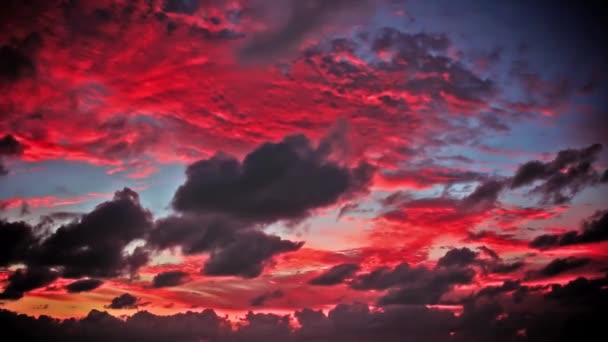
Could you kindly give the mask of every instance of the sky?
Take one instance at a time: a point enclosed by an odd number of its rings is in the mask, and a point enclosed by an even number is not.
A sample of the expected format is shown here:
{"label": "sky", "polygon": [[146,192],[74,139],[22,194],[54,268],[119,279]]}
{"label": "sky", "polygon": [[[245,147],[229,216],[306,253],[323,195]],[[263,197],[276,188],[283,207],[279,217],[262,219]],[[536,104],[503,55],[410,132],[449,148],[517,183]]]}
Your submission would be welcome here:
{"label": "sky", "polygon": [[603,2],[442,0],[425,1],[385,0],[6,0],[0,4],[0,317],[5,334],[26,340],[175,341],[567,341],[593,335],[608,337],[601,318],[608,313],[608,54],[602,22],[608,18]]}

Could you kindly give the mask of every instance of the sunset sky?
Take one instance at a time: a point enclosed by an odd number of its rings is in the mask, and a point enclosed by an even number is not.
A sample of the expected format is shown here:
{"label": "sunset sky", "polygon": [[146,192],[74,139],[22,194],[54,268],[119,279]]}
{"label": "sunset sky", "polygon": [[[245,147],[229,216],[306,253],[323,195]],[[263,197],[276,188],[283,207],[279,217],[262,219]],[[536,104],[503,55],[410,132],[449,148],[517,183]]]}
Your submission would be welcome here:
{"label": "sunset sky", "polygon": [[[65,341],[91,340],[256,341],[536,341],[572,340],[593,332],[608,337],[600,321],[608,312],[608,41],[603,30],[608,11],[602,2],[445,0],[3,0],[0,5],[0,325],[28,340],[52,336]],[[100,333],[109,326],[115,335]],[[41,314],[60,320],[43,321]]]}

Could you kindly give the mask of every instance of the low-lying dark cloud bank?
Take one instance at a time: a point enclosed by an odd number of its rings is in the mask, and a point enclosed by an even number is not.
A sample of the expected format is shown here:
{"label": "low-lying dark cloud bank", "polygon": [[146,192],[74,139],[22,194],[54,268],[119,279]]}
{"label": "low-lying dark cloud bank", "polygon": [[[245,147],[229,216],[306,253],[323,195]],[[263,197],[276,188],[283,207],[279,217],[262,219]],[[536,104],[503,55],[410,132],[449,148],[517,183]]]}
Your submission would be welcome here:
{"label": "low-lying dark cloud bank", "polygon": [[461,313],[418,305],[390,305],[377,310],[361,303],[339,304],[326,314],[319,310],[303,309],[286,316],[250,312],[234,326],[228,320],[210,309],[199,312],[180,313],[170,316],[158,316],[145,311],[141,311],[123,320],[104,312],[93,310],[83,319],[58,320],[44,315],[36,318],[0,309],[0,323],[6,336],[18,336],[25,341],[217,341],[429,341],[570,341],[592,336],[597,340],[605,340],[608,336],[604,322],[608,309],[608,277],[593,279],[579,278],[564,285],[555,285],[535,288],[523,286],[516,282],[506,282],[502,286],[485,288],[464,303]]}

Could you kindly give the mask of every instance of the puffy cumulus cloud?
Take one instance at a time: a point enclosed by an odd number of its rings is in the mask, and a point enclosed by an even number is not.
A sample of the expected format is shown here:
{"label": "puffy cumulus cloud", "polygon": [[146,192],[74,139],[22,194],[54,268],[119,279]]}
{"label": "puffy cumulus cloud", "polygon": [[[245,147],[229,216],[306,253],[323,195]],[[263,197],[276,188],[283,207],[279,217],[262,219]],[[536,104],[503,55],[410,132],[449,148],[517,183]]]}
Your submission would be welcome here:
{"label": "puffy cumulus cloud", "polygon": [[14,300],[22,298],[25,293],[34,289],[49,285],[59,277],[59,272],[47,268],[37,267],[29,267],[26,269],[18,269],[8,277],[8,283],[4,288],[3,292],[0,295],[0,299],[7,299]]}
{"label": "puffy cumulus cloud", "polygon": [[202,272],[207,275],[220,276],[234,275],[246,278],[251,278],[259,276],[262,272],[265,266],[272,260],[273,256],[284,253],[296,251],[305,243],[301,242],[294,242],[282,239],[277,236],[268,235],[259,231],[248,231],[235,234],[230,242],[213,250],[209,258],[204,264]]}
{"label": "puffy cumulus cloud", "polygon": [[163,272],[155,275],[152,281],[152,287],[156,288],[169,287],[177,286],[182,284],[186,281],[188,277],[188,273],[181,271],[169,271]]}
{"label": "puffy cumulus cloud", "polygon": [[356,275],[349,283],[350,288],[361,290],[389,290],[379,298],[378,304],[383,306],[396,304],[427,305],[439,304],[443,296],[448,293],[457,285],[471,284],[476,274],[475,270],[469,266],[473,263],[476,254],[469,250],[450,250],[433,269],[422,266],[413,267],[406,263],[402,263],[392,268],[383,266],[375,269],[370,272]]}
{"label": "puffy cumulus cloud", "polygon": [[587,220],[583,223],[581,231],[570,231],[560,234],[545,234],[535,237],[530,243],[530,247],[541,249],[554,248],[571,245],[595,243],[608,240],[608,210],[599,211],[594,214]]}
{"label": "puffy cumulus cloud", "polygon": [[479,254],[465,247],[448,250],[446,254],[439,259],[437,263],[438,266],[460,266],[462,267],[471,265],[476,259]]}
{"label": "puffy cumulus cloud", "polygon": [[137,307],[138,305],[138,298],[128,293],[124,293],[119,296],[112,299],[110,304],[106,307],[108,308],[113,309],[133,309]]}
{"label": "puffy cumulus cloud", "polygon": [[263,232],[256,226],[249,222],[231,218],[225,215],[191,215],[187,214],[182,216],[172,216],[164,218],[158,220],[148,239],[148,246],[153,249],[160,250],[168,248],[179,247],[185,255],[207,253],[211,255],[203,266],[202,273],[212,276],[223,276],[232,275],[247,278],[257,277],[263,270],[265,266],[272,262],[274,256],[280,254],[298,250],[304,242],[294,242]]}
{"label": "puffy cumulus cloud", "polygon": [[513,177],[511,183],[511,188],[516,189],[524,186],[531,185],[538,181],[541,182],[530,191],[533,193],[538,194],[542,197],[542,201],[546,203],[557,204],[562,204],[568,202],[579,192],[588,186],[597,183],[600,179],[600,174],[594,168],[594,164],[602,148],[602,144],[595,144],[579,150],[571,149],[560,151],[554,159],[550,162],[534,161],[530,161],[520,166]]}
{"label": "puffy cumulus cloud", "polygon": [[310,280],[309,284],[313,285],[324,286],[334,285],[342,283],[348,278],[352,277],[359,269],[359,265],[355,264],[346,263],[344,264],[340,264],[332,267],[316,277]]}
{"label": "puffy cumulus cloud", "polygon": [[[481,246],[477,248],[480,252],[476,252],[466,247],[460,248],[454,248],[448,251],[445,255],[438,259],[437,266],[456,266],[460,267],[475,266],[479,267],[484,274],[507,274],[515,272],[523,268],[526,264],[522,261],[505,262],[497,252],[485,246]],[[483,258],[484,255],[488,256],[490,258]]]}
{"label": "puffy cumulus cloud", "polygon": [[304,242],[293,242],[266,233],[262,230],[266,225],[283,220],[296,220],[305,218],[314,210],[336,204],[343,199],[351,199],[354,195],[367,191],[375,168],[363,161],[354,167],[339,164],[333,157],[347,152],[348,146],[345,140],[343,125],[338,128],[322,139],[316,148],[305,135],[288,136],[278,143],[264,143],[243,158],[242,162],[233,157],[219,154],[209,159],[196,162],[186,169],[186,182],[178,188],[172,201],[176,214],[157,220],[147,240],[150,248],[158,250],[179,247],[184,254],[209,253],[209,258],[203,266],[202,273],[212,276],[225,276],[229,275],[251,278],[259,276],[275,255],[296,251],[301,248]]}
{"label": "puffy cumulus cloud", "polygon": [[140,205],[138,194],[130,189],[126,188],[116,192],[112,200],[100,204],[92,211],[84,215],[78,220],[60,227],[36,247],[29,260],[29,264],[43,266],[61,267],[63,277],[74,278],[85,276],[100,277],[113,277],[129,271],[142,262],[145,256],[141,248],[131,255],[126,254],[125,247],[134,240],[143,238],[151,228],[153,223],[151,213]]}
{"label": "puffy cumulus cloud", "polygon": [[88,292],[96,289],[102,285],[103,281],[96,279],[82,279],[73,282],[67,285],[66,284],[66,288],[69,293],[73,293]]}
{"label": "puffy cumulus cloud", "polygon": [[[8,279],[8,283],[5,287],[3,296],[9,299],[20,299],[25,292],[47,285],[58,277],[71,278],[91,277],[110,278],[127,274],[134,275],[138,269],[149,261],[149,254],[143,247],[136,247],[130,254],[126,250],[127,245],[136,240],[146,238],[153,225],[153,215],[141,206],[138,194],[128,187],[114,193],[113,199],[97,205],[91,212],[77,216],[70,216],[71,221],[52,230],[52,221],[43,221],[42,225],[32,226],[24,222],[14,222],[0,221],[0,266],[5,267],[13,265],[24,264],[26,268],[15,271]],[[67,286],[68,292],[78,292],[91,290],[101,285],[101,280],[87,279],[75,282]]]}
{"label": "puffy cumulus cloud", "polygon": [[186,173],[188,179],[177,191],[173,200],[174,209],[185,212],[221,213],[257,222],[271,222],[282,219],[298,219],[306,216],[311,210],[336,203],[342,197],[365,190],[371,180],[373,169],[369,164],[362,163],[353,168],[342,166],[330,160],[324,148],[315,148],[307,137],[302,135],[288,136],[279,143],[265,143],[246,156],[242,162],[230,156],[218,155],[210,159],[199,161],[189,166]]}
{"label": "puffy cumulus cloud", "polygon": [[277,290],[266,292],[255,297],[250,300],[250,305],[256,307],[260,306],[264,306],[268,301],[275,299],[284,298],[285,294],[282,290],[278,289]]}
{"label": "puffy cumulus cloud", "polygon": [[416,305],[432,305],[441,303],[441,298],[457,285],[463,285],[471,283],[476,273],[472,268],[444,268],[423,272],[418,276],[404,275],[402,276],[405,281],[398,283],[395,288],[391,288],[387,293],[378,300],[379,305],[405,304]]}
{"label": "puffy cumulus cloud", "polygon": [[476,187],[474,191],[462,199],[462,205],[470,209],[471,208],[489,208],[493,207],[496,203],[500,194],[504,187],[504,182],[496,180],[489,180],[482,183]]}

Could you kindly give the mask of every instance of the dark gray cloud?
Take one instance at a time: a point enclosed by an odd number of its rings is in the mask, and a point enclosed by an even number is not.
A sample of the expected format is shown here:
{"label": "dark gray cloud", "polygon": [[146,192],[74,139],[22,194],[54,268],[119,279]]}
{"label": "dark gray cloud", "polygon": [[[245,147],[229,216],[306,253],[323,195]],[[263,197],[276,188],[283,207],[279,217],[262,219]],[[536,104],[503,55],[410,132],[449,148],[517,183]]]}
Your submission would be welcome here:
{"label": "dark gray cloud", "polygon": [[279,254],[298,250],[304,242],[294,242],[264,233],[249,222],[231,218],[225,215],[188,215],[172,216],[158,220],[148,239],[149,247],[156,249],[179,247],[184,254],[210,253],[210,257],[203,269],[203,273],[213,276],[235,275],[247,278],[256,277],[263,271],[264,266],[271,262],[274,256]]}
{"label": "dark gray cloud", "polygon": [[279,143],[265,143],[246,156],[242,162],[232,157],[219,154],[210,159],[197,162],[189,166],[186,173],[187,180],[177,191],[173,200],[173,206],[177,211],[204,213],[221,213],[256,222],[271,222],[282,219],[298,219],[306,216],[311,210],[333,204],[342,197],[366,189],[373,174],[373,167],[363,163],[354,168],[343,167],[330,160],[321,144],[318,150],[312,146],[310,140],[301,134],[287,137]]}
{"label": "dark gray cloud", "polygon": [[428,305],[439,304],[442,296],[446,294],[456,285],[462,285],[471,283],[476,273],[472,268],[441,268],[426,272],[421,277],[413,279],[400,283],[398,287],[391,289],[377,301],[379,305],[407,304],[414,305]]}
{"label": "dark gray cloud", "polygon": [[551,291],[545,294],[546,298],[557,301],[572,307],[584,306],[591,307],[608,304],[608,291],[606,290],[608,285],[608,276],[602,278],[590,279],[580,277],[565,284],[555,284],[551,286]]}
{"label": "dark gray cloud", "polygon": [[502,285],[498,286],[493,286],[485,287],[477,293],[477,297],[487,296],[492,297],[496,296],[503,293],[515,291],[521,288],[521,283],[517,280],[505,280]]}
{"label": "dark gray cloud", "polygon": [[152,247],[158,249],[163,249],[175,247],[181,247],[182,252],[187,255],[208,252],[216,247],[231,242],[236,231],[251,229],[250,224],[222,215],[184,215],[180,216],[170,216],[157,220],[154,228],[149,235],[148,244]]}
{"label": "dark gray cloud", "polygon": [[471,250],[465,247],[461,248],[457,248],[449,250],[446,254],[439,259],[436,266],[442,266],[446,267],[453,266],[462,266],[460,267],[468,266],[474,263],[478,255],[478,253]]}
{"label": "dark gray cloud", "polygon": [[230,156],[219,154],[212,158],[194,163],[187,168],[185,183],[178,188],[172,202],[177,214],[158,220],[149,235],[148,246],[154,249],[162,249],[178,247],[186,254],[209,253],[210,257],[203,267],[203,274],[220,276],[231,275],[249,278],[258,276],[275,255],[298,250],[303,243],[284,240],[260,231],[264,226],[280,220],[296,220],[306,218],[313,210],[334,204],[341,200],[367,190],[375,169],[364,162],[353,168],[344,166],[333,160],[333,156],[346,154],[348,149],[345,138],[345,127],[342,125],[323,138],[316,147],[303,135],[288,136],[279,143],[264,143],[247,155],[242,162]]}
{"label": "dark gray cloud", "polygon": [[30,225],[24,222],[8,222],[0,219],[0,267],[5,267],[16,263],[20,263],[24,262],[31,247],[37,240]]}
{"label": "dark gray cloud", "polygon": [[517,262],[507,263],[502,263],[502,262],[491,264],[489,267],[489,271],[490,273],[501,274],[506,274],[514,272],[518,270],[522,269],[525,264],[524,262],[520,261],[515,261]]}
{"label": "dark gray cloud", "polygon": [[166,12],[179,13],[188,14],[192,14],[199,9],[201,0],[162,0],[162,10]]}
{"label": "dark gray cloud", "polygon": [[483,253],[484,253],[489,256],[494,260],[499,260],[501,259],[497,252],[490,248],[486,246],[481,246],[477,248]]}
{"label": "dark gray cloud", "polygon": [[213,250],[209,258],[204,264],[202,272],[207,275],[222,276],[232,275],[247,278],[251,278],[259,276],[267,263],[271,261],[274,256],[280,254],[295,251],[301,248],[304,242],[293,242],[288,240],[284,240],[277,236],[269,235],[259,231],[247,231],[235,234],[230,242]]}
{"label": "dark gray cloud", "polygon": [[326,314],[322,310],[303,309],[296,311],[293,315],[298,324],[290,324],[289,316],[249,312],[233,329],[227,318],[219,316],[212,310],[182,313],[169,316],[157,316],[144,310],[124,319],[115,318],[107,313],[93,310],[83,319],[55,320],[43,315],[38,318],[21,315],[5,310],[0,310],[0,323],[6,336],[17,336],[28,341],[142,341],[157,342],[169,340],[191,342],[204,340],[222,342],[269,341],[306,342],[335,341],[339,342],[356,341],[366,342],[377,341],[397,342],[410,340],[435,342],[532,341],[540,342],[569,341],[591,336],[603,341],[608,335],[605,328],[605,315],[608,302],[608,277],[594,279],[580,278],[563,285],[553,285],[540,291],[529,288],[526,302],[515,303],[513,299],[518,291],[527,287],[516,281],[506,281],[501,285],[483,289],[463,305],[462,314],[456,315],[450,311],[416,305],[391,305],[377,311],[362,303],[338,304]]}
{"label": "dark gray cloud", "polygon": [[78,280],[71,283],[66,286],[66,288],[69,293],[73,293],[88,292],[93,290],[99,287],[103,284],[103,281],[96,279],[81,279],[83,280]]}
{"label": "dark gray cloud", "polygon": [[[27,268],[15,271],[9,278],[9,283],[6,287],[4,297],[11,299],[20,299],[25,292],[45,285],[59,276],[66,278],[94,277],[99,278],[113,277],[127,274],[134,275],[138,269],[149,261],[149,254],[147,250],[138,246],[129,255],[124,248],[134,240],[145,238],[153,226],[152,213],[140,206],[138,193],[126,188],[116,192],[112,200],[101,203],[90,212],[79,216],[69,215],[73,220],[52,230],[54,221],[50,217],[44,218],[36,227],[23,222],[9,222],[0,220],[0,268],[23,263]],[[84,280],[76,282],[67,287],[75,290],[95,285],[98,280]]]}
{"label": "dark gray cloud", "polygon": [[462,199],[461,205],[469,209],[484,208],[493,207],[496,203],[497,199],[504,187],[504,182],[496,180],[489,180],[482,183],[476,187],[474,191]]}
{"label": "dark gray cloud", "polygon": [[344,263],[346,264],[340,264],[332,267],[323,273],[309,281],[309,284],[323,286],[327,286],[339,284],[344,282],[347,278],[351,278],[359,269],[359,266],[356,264]]}
{"label": "dark gray cloud", "polygon": [[531,279],[538,278],[543,278],[556,276],[563,273],[585,266],[591,262],[591,259],[587,258],[568,257],[564,258],[558,258],[553,260],[546,265],[540,269],[527,272],[527,278]]}
{"label": "dark gray cloud", "polygon": [[138,298],[128,293],[124,293],[119,296],[114,298],[113,298],[111,302],[107,307],[111,309],[133,309],[137,307],[138,305]]}
{"label": "dark gray cloud", "polygon": [[188,276],[188,273],[180,271],[169,271],[163,272],[158,274],[154,276],[152,283],[152,287],[157,288],[177,286],[183,284],[186,280]]}
{"label": "dark gray cloud", "polygon": [[602,148],[602,144],[595,144],[579,150],[571,149],[560,151],[552,161],[548,162],[544,162],[536,160],[527,162],[519,167],[512,179],[510,188],[514,189],[533,184],[538,181],[541,182],[530,191],[532,193],[540,195],[544,203],[561,204],[568,202],[579,192],[588,186],[598,182],[600,179],[600,175],[593,167]]}
{"label": "dark gray cloud", "polygon": [[393,268],[380,267],[367,273],[357,274],[349,284],[351,288],[359,290],[389,290],[378,299],[378,304],[383,306],[401,304],[417,305],[438,304],[443,296],[451,291],[455,285],[461,285],[471,283],[476,273],[474,269],[470,267],[475,261],[476,253],[468,250],[450,250],[442,258],[435,268],[431,269],[422,266],[412,267],[406,263],[402,263]]}
{"label": "dark gray cloud", "polygon": [[[9,171],[3,163],[3,159],[7,157],[17,156],[22,154],[25,148],[26,147],[12,135],[8,134],[1,138],[0,139],[0,176],[7,175]],[[2,70],[1,70],[4,66],[0,67],[0,79],[2,76]],[[0,66],[2,63],[2,55],[0,57]],[[0,56],[1,54],[2,47],[0,48]]]}
{"label": "dark gray cloud", "polygon": [[598,211],[583,223],[581,231],[571,231],[560,234],[544,234],[537,237],[530,242],[530,246],[534,248],[542,249],[579,244],[585,244],[599,242],[608,240],[608,210]]}
{"label": "dark gray cloud", "polygon": [[0,295],[0,299],[16,300],[22,298],[25,293],[34,289],[49,285],[59,277],[59,273],[51,269],[40,267],[29,267],[25,269],[19,269],[9,276],[8,283],[4,288],[3,292]]}
{"label": "dark gray cloud", "polygon": [[35,66],[33,60],[23,50],[18,47],[9,45],[2,45],[0,48],[0,83],[8,81],[9,82],[14,82],[24,77],[31,76],[35,73]]}
{"label": "dark gray cloud", "polygon": [[424,268],[412,268],[408,263],[402,263],[391,269],[388,267],[379,267],[368,273],[359,274],[350,284],[352,288],[360,290],[368,290],[372,289],[377,290],[384,290],[398,285],[402,282],[412,281],[415,279],[420,278],[427,273],[428,270]]}
{"label": "dark gray cloud", "polygon": [[279,289],[273,291],[264,293],[251,299],[250,301],[250,305],[253,306],[257,307],[265,305],[266,302],[273,299],[277,299],[281,298],[285,295],[283,291]]}
{"label": "dark gray cloud", "polygon": [[0,156],[4,156],[17,155],[22,154],[24,150],[24,145],[17,140],[13,135],[8,134],[0,139]]}
{"label": "dark gray cloud", "polygon": [[133,240],[143,238],[152,227],[152,214],[140,205],[138,194],[130,189],[126,188],[116,192],[112,200],[100,204],[92,211],[84,215],[77,221],[61,226],[38,246],[32,254],[29,264],[51,266],[62,268],[62,277],[75,278],[86,276],[95,277],[113,277],[133,270],[133,266],[144,262],[144,253],[140,248],[137,254],[127,255],[124,249]]}

